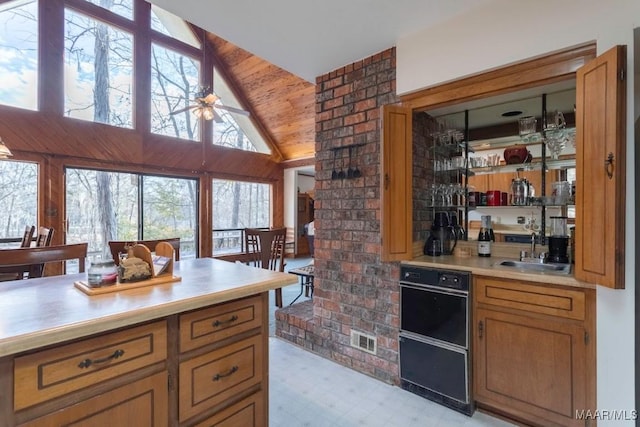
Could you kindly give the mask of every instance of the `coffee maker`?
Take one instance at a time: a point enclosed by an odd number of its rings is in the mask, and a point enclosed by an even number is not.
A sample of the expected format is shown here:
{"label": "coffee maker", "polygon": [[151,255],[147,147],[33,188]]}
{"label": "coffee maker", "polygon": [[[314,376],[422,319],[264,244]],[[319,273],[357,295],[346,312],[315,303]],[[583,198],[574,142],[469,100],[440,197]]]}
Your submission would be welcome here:
{"label": "coffee maker", "polygon": [[451,223],[449,213],[442,211],[435,213],[434,219],[430,230],[430,234],[425,244],[423,251],[425,255],[434,256],[447,255],[451,255],[457,243],[457,235]]}
{"label": "coffee maker", "polygon": [[549,251],[547,259],[548,262],[557,263],[569,263],[568,250],[569,237],[567,234],[567,217],[557,216],[550,217],[551,227],[551,235],[549,238]]}

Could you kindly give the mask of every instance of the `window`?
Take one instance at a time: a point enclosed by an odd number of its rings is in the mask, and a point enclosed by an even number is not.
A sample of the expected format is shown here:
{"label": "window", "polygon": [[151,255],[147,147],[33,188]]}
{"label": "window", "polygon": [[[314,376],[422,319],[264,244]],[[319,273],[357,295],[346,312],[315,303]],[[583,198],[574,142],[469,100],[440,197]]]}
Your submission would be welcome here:
{"label": "window", "polygon": [[194,59],[153,43],[151,54],[151,131],[156,134],[165,135],[195,141],[200,141],[200,128],[194,115],[187,111],[183,113],[171,115],[171,112],[187,107],[193,103],[194,93],[198,91],[200,62]]}
{"label": "window", "polygon": [[173,178],[93,170],[68,168],[66,172],[66,211],[69,224],[67,238],[68,243],[89,242],[89,257],[99,256],[111,257],[108,247],[108,240],[137,240],[181,237],[181,259],[196,256],[197,218],[197,180],[191,179]]}
{"label": "window", "polygon": [[37,225],[38,191],[38,165],[35,163],[5,160],[0,160],[0,239],[11,239],[15,241],[0,243],[0,248],[16,247],[24,232],[25,226]]}
{"label": "window", "polygon": [[133,99],[132,86],[133,64],[133,36],[114,27],[68,9],[65,12],[65,116],[128,128],[133,128]]}
{"label": "window", "polygon": [[200,42],[194,35],[187,23],[182,19],[152,4],[151,7],[151,29],[165,35],[170,36],[199,49],[201,48]]}
{"label": "window", "polygon": [[[230,113],[218,108],[216,111],[222,120],[214,121],[213,141],[215,145],[219,145],[249,151],[255,151],[267,154],[270,154],[270,150],[261,135],[257,130],[249,117]],[[243,107],[237,99],[224,79],[215,69],[214,72],[214,86],[216,95],[220,97],[221,104],[242,109]]]}
{"label": "window", "polygon": [[220,180],[213,180],[212,200],[213,224],[213,254],[218,254],[240,252],[242,248],[242,235],[241,230],[245,228],[268,228],[271,223],[271,186],[267,184],[238,181]]}
{"label": "window", "polygon": [[30,1],[18,0],[0,4],[0,82],[0,103],[6,105],[33,110],[37,110],[38,72],[38,1]]}
{"label": "window", "polygon": [[91,3],[106,9],[118,15],[131,20],[133,19],[133,0],[120,0],[116,1],[94,0],[85,0]]}

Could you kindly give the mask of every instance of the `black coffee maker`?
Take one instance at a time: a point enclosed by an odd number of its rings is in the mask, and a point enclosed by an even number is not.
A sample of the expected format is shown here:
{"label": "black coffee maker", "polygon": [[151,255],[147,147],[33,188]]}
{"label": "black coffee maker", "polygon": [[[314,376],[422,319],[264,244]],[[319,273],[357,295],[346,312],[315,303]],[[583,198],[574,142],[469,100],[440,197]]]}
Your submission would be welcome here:
{"label": "black coffee maker", "polygon": [[550,217],[551,221],[551,235],[548,240],[549,250],[547,261],[553,263],[569,263],[568,250],[569,237],[567,234],[567,217],[556,216]]}
{"label": "black coffee maker", "polygon": [[430,256],[451,255],[457,243],[457,236],[455,231],[451,224],[450,217],[448,212],[441,211],[435,213],[434,219],[430,230],[430,234],[425,244],[423,253]]}

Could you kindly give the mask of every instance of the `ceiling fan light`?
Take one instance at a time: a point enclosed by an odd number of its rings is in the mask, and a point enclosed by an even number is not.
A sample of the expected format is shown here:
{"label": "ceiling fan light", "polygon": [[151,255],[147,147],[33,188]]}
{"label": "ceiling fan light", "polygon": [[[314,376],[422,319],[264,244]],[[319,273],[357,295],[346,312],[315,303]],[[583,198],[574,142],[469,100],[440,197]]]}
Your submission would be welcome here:
{"label": "ceiling fan light", "polygon": [[203,113],[202,114],[205,120],[211,120],[214,118],[214,114],[213,107],[207,107],[203,109]]}
{"label": "ceiling fan light", "polygon": [[193,114],[198,118],[200,118],[203,114],[202,108],[200,106],[199,108],[195,108],[193,111]]}
{"label": "ceiling fan light", "polygon": [[9,149],[4,143],[0,137],[0,159],[6,159],[13,156],[13,155]]}

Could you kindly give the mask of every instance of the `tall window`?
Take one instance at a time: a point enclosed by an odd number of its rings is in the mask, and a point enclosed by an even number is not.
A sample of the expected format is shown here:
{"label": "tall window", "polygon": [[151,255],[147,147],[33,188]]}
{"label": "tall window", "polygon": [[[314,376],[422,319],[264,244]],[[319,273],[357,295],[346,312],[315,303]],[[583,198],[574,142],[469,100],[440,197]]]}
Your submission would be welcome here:
{"label": "tall window", "polygon": [[65,116],[128,128],[133,128],[133,90],[132,86],[133,66],[133,35],[100,21],[95,20],[67,8],[65,15]]}
{"label": "tall window", "polygon": [[[20,239],[26,226],[37,225],[38,194],[38,165],[34,163],[17,161],[0,160],[0,238],[4,239],[9,238]],[[0,247],[16,247],[15,243],[0,244]]]}
{"label": "tall window", "polygon": [[197,180],[69,168],[66,172],[66,211],[69,225],[67,239],[68,243],[89,242],[89,256],[111,257],[108,247],[108,240],[137,240],[181,237],[181,258],[196,257],[197,215]]}
{"label": "tall window", "polygon": [[37,104],[38,78],[38,6],[37,1],[18,0],[0,3],[0,83],[0,103],[7,105],[34,110],[38,108]]}
{"label": "tall window", "polygon": [[194,93],[199,90],[200,62],[195,59],[153,43],[151,54],[151,129],[153,133],[181,138],[196,141],[200,140],[200,128],[194,115],[187,111],[183,113],[171,115],[171,112],[188,106],[193,103]]}
{"label": "tall window", "polygon": [[240,181],[218,180],[213,180],[212,201],[213,223],[214,232],[213,237],[213,254],[240,252],[242,244],[240,230],[244,228],[266,228],[270,227],[271,211],[271,186],[267,184]]}

